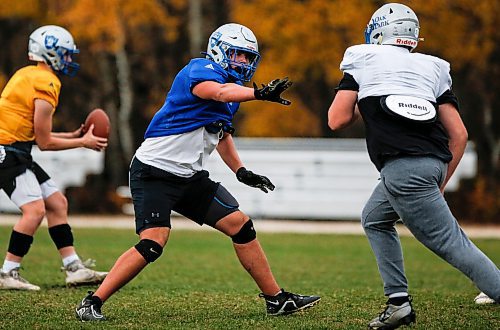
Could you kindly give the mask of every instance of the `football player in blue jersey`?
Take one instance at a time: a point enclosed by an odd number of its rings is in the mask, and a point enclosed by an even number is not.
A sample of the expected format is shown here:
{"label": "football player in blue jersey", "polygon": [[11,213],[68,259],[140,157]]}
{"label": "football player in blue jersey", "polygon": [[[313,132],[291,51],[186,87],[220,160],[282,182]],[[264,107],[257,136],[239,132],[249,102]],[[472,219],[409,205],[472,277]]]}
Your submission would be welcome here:
{"label": "football player in blue jersey", "polygon": [[222,25],[210,36],[205,58],[193,58],[176,76],[163,106],[155,115],[145,133],[145,140],[136,152],[130,167],[130,186],[135,210],[136,232],[140,237],[140,241],[119,257],[106,279],[95,293],[91,292],[82,300],[76,309],[76,317],[83,321],[95,321],[104,320],[101,310],[102,304],[115,292],[132,279],[148,264],[159,258],[168,239],[171,227],[170,216],[172,209],[197,223],[209,225],[230,237],[239,260],[257,284],[265,301],[268,315],[289,314],[312,306],[321,300],[319,296],[304,296],[284,291],[276,282],[263,250],[260,246],[251,218],[239,210],[239,203],[222,185],[211,180],[204,166],[208,157],[215,149],[240,182],[263,191],[273,190],[274,186],[268,178],[246,169],[239,157],[232,136],[232,119],[242,101],[263,100],[289,105],[290,101],[281,98],[281,94],[293,84],[287,78],[274,80],[260,88],[243,87],[243,83],[250,81],[260,60],[257,40],[251,30],[244,26],[235,23]]}
{"label": "football player in blue jersey", "polygon": [[400,219],[420,242],[472,280],[476,286],[484,292],[475,299],[477,303],[500,302],[500,271],[494,263],[470,241],[460,227],[450,210],[442,193],[463,155],[467,141],[467,131],[460,117],[458,101],[451,88],[450,64],[440,58],[412,52],[419,42],[419,21],[412,9],[402,4],[392,3],[383,6],[374,13],[366,29],[366,44],[349,47],[346,51],[340,67],[344,75],[328,114],[329,125],[334,131],[352,124],[360,114],[366,127],[366,137],[369,157],[380,172],[381,179],[362,211],[362,224],[375,255],[380,273],[384,283],[384,292],[388,299],[386,309],[369,323],[369,329],[393,329],[415,322],[415,315],[408,292],[408,284],[404,269],[402,250],[395,224]]}

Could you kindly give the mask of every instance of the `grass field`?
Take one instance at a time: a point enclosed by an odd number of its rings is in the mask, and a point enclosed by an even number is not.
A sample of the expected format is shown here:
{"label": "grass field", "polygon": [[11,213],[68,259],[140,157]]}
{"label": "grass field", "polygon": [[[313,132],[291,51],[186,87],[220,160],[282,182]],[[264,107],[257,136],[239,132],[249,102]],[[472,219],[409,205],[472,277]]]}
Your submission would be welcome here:
{"label": "grass field", "polygon": [[[162,257],[149,267],[105,304],[102,310],[109,320],[104,323],[94,324],[80,323],[75,319],[74,308],[80,299],[94,287],[64,288],[64,273],[59,271],[60,259],[44,227],[37,234],[30,253],[26,256],[22,272],[27,279],[43,288],[38,292],[22,292],[0,291],[0,329],[239,329],[365,329],[368,321],[380,312],[385,302],[381,283],[373,256],[365,237],[343,235],[258,234],[267,254],[277,280],[286,290],[306,294],[318,294],[322,296],[320,304],[307,311],[284,317],[266,317],[264,301],[258,297],[259,291],[249,276],[238,263],[229,239],[214,231],[172,231],[171,237]],[[500,305],[477,306],[472,301],[478,292],[467,278],[424,248],[414,238],[403,238],[406,266],[417,315],[417,324],[412,329],[500,329]],[[121,253],[137,242],[137,237],[129,230],[103,229],[79,229],[74,229],[76,245],[81,256],[97,258],[98,270],[108,270]],[[496,262],[500,265],[500,239],[475,240],[476,244]],[[9,238],[10,227],[0,227],[0,246],[4,254]]]}

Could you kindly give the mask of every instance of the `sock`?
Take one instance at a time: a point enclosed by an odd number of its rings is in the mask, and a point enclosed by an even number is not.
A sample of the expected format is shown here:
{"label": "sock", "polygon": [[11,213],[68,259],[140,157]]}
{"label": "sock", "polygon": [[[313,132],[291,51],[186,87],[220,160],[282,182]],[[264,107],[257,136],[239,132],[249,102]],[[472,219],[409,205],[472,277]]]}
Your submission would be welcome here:
{"label": "sock", "polygon": [[98,296],[92,295],[91,298],[92,302],[97,305],[98,308],[100,309],[102,307],[103,303],[102,301]]}
{"label": "sock", "polygon": [[399,306],[409,301],[409,297],[407,292],[397,292],[399,293],[394,293],[389,295],[389,298],[388,303],[394,305]]}
{"label": "sock", "polygon": [[62,259],[63,265],[65,267],[71,263],[77,260],[81,260],[80,259],[77,254],[73,254],[73,255],[68,256]]}
{"label": "sock", "polygon": [[12,269],[19,268],[21,264],[19,262],[15,262],[7,260],[4,260],[4,262],[3,266],[1,270],[3,273],[7,273],[11,271]]}
{"label": "sock", "polygon": [[278,292],[273,295],[268,296],[271,297],[275,297],[279,295],[285,291],[282,289],[281,288]]}

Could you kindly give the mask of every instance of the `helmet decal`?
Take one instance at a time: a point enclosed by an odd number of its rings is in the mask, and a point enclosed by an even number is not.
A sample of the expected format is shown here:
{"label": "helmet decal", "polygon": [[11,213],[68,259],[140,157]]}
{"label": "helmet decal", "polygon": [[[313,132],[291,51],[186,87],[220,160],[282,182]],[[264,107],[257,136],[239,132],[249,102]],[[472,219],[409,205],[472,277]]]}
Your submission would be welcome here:
{"label": "helmet decal", "polygon": [[45,38],[45,47],[49,50],[55,48],[55,47],[57,44],[58,40],[55,36],[49,35],[48,34]]}

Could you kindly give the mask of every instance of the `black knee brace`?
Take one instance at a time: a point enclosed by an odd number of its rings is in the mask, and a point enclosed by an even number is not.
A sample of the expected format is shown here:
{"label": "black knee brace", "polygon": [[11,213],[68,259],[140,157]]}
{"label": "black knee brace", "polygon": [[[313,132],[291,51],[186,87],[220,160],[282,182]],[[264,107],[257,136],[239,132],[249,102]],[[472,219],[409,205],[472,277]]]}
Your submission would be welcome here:
{"label": "black knee brace", "polygon": [[239,232],[231,237],[233,242],[237,244],[244,244],[248,243],[252,241],[256,238],[256,231],[254,230],[253,223],[251,219],[249,219],[241,228]]}
{"label": "black knee brace", "polygon": [[28,252],[33,241],[33,236],[17,232],[13,230],[11,234],[10,240],[8,248],[8,252],[16,256],[20,257],[24,257]]}
{"label": "black knee brace", "polygon": [[143,256],[147,263],[149,263],[153,262],[157,259],[159,258],[162,253],[163,249],[161,245],[154,241],[149,239],[142,239],[139,243],[134,246],[137,251]]}
{"label": "black knee brace", "polygon": [[73,236],[70,225],[68,224],[60,224],[62,225],[57,225],[49,228],[48,230],[50,235],[58,250],[65,247],[72,246],[73,246],[74,242]]}

